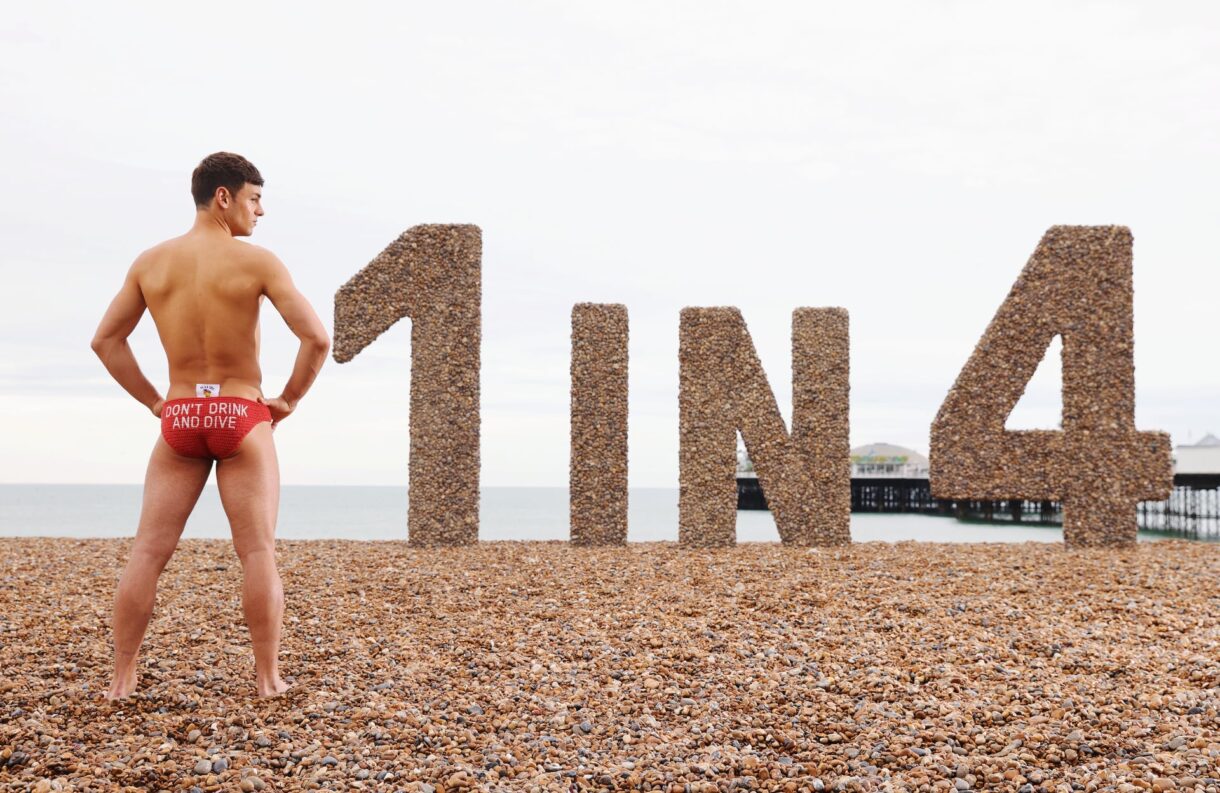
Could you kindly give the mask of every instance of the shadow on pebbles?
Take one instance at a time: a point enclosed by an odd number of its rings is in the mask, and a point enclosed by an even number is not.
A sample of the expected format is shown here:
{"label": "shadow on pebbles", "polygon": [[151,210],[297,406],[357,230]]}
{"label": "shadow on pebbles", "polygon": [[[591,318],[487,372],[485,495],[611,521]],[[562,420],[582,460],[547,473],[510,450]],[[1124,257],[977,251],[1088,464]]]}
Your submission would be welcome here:
{"label": "shadow on pebbles", "polygon": [[137,695],[117,705],[100,699],[109,681],[111,601],[130,540],[0,539],[0,790],[225,790],[548,791],[604,789],[683,791],[949,790],[1220,790],[1220,546],[1167,541],[1124,549],[1069,551],[1054,545],[858,544],[829,550],[763,544],[691,551],[667,542],[587,549],[556,542],[497,542],[459,548],[417,549],[400,542],[280,541],[278,552],[286,599],[281,673],[296,686],[277,700],[254,699],[253,660],[240,604],[241,570],[228,541],[185,540],[164,573],[142,654]]}

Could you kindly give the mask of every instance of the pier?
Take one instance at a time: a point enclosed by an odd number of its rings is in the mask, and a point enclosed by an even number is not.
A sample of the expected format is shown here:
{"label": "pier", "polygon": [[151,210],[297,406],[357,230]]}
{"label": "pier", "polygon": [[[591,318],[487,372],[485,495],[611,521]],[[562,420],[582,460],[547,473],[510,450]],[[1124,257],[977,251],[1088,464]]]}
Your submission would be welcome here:
{"label": "pier", "polygon": [[[1056,501],[1010,500],[948,500],[933,498],[928,480],[926,459],[915,452],[883,443],[852,450],[851,509],[853,513],[912,513],[955,517],[963,521],[1055,526],[1062,526],[1062,505]],[[1174,485],[1170,497],[1163,501],[1143,501],[1137,505],[1137,522],[1140,530],[1199,540],[1220,540],[1220,472],[1202,472],[1200,468],[1220,468],[1220,440],[1208,435],[1198,444],[1176,447]],[[740,454],[737,478],[738,509],[768,509],[765,495],[747,458]]]}

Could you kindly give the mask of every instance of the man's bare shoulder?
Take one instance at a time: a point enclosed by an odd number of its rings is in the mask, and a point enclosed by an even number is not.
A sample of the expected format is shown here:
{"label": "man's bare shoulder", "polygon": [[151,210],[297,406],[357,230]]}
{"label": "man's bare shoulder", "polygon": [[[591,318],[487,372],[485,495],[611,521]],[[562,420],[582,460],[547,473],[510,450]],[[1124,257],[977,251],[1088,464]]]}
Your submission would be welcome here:
{"label": "man's bare shoulder", "polygon": [[263,271],[279,261],[272,252],[265,248],[243,241],[234,238],[224,242],[217,248],[213,248],[209,253],[214,256],[218,255],[227,261],[243,270]]}
{"label": "man's bare shoulder", "polygon": [[154,261],[171,253],[177,248],[181,238],[171,238],[155,244],[139,253],[135,260],[138,263],[146,263]]}
{"label": "man's bare shoulder", "polygon": [[130,275],[138,278],[162,268],[166,262],[170,261],[180,246],[180,237],[163,241],[139,253],[135,258],[130,268]]}
{"label": "man's bare shoulder", "polygon": [[243,263],[252,269],[266,281],[276,280],[285,272],[285,266],[278,256],[268,249],[251,243],[239,242],[238,244],[244,249],[243,256]]}
{"label": "man's bare shoulder", "polygon": [[237,242],[244,248],[248,250],[248,256],[252,259],[262,263],[280,263],[279,259],[273,252],[266,248],[252,243],[244,242]]}

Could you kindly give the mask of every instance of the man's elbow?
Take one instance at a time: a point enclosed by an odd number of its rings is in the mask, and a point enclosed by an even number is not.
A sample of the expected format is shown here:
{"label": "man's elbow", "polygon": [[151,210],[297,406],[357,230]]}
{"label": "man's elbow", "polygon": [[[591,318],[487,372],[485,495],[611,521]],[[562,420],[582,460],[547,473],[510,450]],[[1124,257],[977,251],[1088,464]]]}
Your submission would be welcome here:
{"label": "man's elbow", "polygon": [[112,340],[107,337],[99,335],[95,335],[91,341],[90,346],[94,353],[100,358],[105,358],[106,353],[112,345]]}
{"label": "man's elbow", "polygon": [[315,352],[319,357],[325,357],[328,353],[331,347],[331,342],[329,337],[325,330],[310,336],[306,342]]}

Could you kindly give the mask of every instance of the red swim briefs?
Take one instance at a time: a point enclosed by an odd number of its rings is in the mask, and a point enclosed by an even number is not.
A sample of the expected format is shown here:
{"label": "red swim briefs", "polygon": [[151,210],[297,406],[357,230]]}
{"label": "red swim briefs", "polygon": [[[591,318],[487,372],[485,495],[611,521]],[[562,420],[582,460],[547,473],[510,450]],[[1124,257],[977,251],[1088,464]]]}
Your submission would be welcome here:
{"label": "red swim briefs", "polygon": [[199,458],[225,458],[234,454],[247,434],[259,423],[272,420],[267,406],[259,402],[237,397],[203,397],[171,400],[163,404],[161,416],[162,434],[169,446],[180,455]]}

